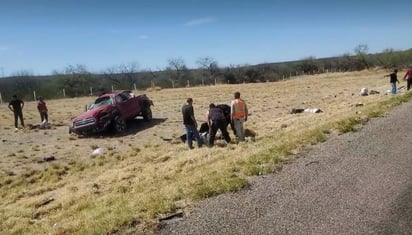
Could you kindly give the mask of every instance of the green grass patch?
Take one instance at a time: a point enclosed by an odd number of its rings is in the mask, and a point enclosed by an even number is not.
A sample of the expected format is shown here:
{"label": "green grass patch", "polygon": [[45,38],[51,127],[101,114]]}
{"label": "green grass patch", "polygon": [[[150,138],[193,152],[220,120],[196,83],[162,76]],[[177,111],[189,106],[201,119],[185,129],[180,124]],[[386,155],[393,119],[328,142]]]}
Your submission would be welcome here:
{"label": "green grass patch", "polygon": [[191,185],[192,189],[190,191],[189,196],[193,199],[197,200],[214,196],[226,192],[232,192],[237,191],[243,188],[247,185],[247,180],[238,176],[238,175],[231,173],[220,173],[214,172],[216,173],[209,174],[205,177],[201,177],[196,179],[194,183]]}

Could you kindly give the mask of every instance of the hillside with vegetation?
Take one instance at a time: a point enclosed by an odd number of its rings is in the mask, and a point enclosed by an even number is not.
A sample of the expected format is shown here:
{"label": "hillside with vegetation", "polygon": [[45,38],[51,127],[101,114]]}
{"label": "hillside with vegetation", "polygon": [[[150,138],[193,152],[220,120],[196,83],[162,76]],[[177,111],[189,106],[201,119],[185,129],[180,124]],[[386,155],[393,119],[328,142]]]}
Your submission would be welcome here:
{"label": "hillside with vegetation", "polygon": [[352,54],[348,53],[336,57],[322,58],[309,57],[296,61],[250,65],[233,65],[226,67],[220,67],[217,61],[210,57],[199,58],[196,62],[199,68],[189,69],[183,59],[179,58],[168,59],[168,66],[162,70],[141,70],[137,63],[125,64],[109,68],[99,73],[93,73],[87,70],[86,65],[69,65],[61,71],[54,71],[52,75],[42,76],[34,76],[28,71],[20,71],[11,76],[0,79],[0,92],[5,102],[14,94],[19,94],[23,99],[33,100],[34,94],[43,95],[46,99],[95,95],[102,91],[126,89],[127,90],[138,90],[188,87],[205,85],[251,83],[282,80],[306,74],[317,74],[333,72],[346,72],[377,68],[389,69],[396,68],[401,69],[406,67],[412,63],[412,49],[401,51],[387,49],[380,53],[369,54],[367,45],[359,45],[354,49]]}

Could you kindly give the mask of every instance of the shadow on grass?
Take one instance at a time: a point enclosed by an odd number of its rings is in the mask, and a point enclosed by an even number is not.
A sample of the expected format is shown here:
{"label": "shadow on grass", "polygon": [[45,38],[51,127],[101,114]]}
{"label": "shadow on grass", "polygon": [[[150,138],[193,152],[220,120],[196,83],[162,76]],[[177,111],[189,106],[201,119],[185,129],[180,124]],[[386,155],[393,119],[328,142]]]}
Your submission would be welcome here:
{"label": "shadow on grass", "polygon": [[158,125],[166,121],[168,119],[166,118],[153,118],[152,120],[148,121],[146,121],[140,118],[136,118],[132,120],[129,120],[127,123],[127,129],[124,135],[136,134],[137,133],[153,127]]}
{"label": "shadow on grass", "polygon": [[123,133],[114,133],[113,129],[109,128],[105,131],[100,133],[90,134],[89,134],[85,136],[79,135],[79,138],[103,138],[120,137],[124,136],[133,135],[139,132],[149,129],[166,121],[168,119],[166,118],[154,118],[150,121],[146,121],[141,118],[134,118],[136,119],[128,120],[126,123],[126,131]]}

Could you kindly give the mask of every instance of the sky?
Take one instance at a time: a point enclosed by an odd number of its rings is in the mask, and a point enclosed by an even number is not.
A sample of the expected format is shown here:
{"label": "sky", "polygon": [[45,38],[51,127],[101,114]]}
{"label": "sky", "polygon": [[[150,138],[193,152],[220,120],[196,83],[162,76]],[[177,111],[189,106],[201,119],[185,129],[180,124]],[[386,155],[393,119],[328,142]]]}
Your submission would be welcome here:
{"label": "sky", "polygon": [[356,46],[366,43],[369,53],[379,52],[389,48],[400,50],[412,48],[412,0],[344,0],[340,1],[312,0],[138,0],[0,0],[0,77],[9,76],[25,71],[35,75],[47,75],[57,71],[62,71],[70,65],[84,65],[89,71],[97,73],[126,64],[136,64],[140,70],[162,70],[166,68],[170,59],[181,58],[189,68],[198,68],[197,60],[208,57],[216,61],[220,67],[235,65],[257,64],[298,60],[310,57],[321,58],[353,53]]}

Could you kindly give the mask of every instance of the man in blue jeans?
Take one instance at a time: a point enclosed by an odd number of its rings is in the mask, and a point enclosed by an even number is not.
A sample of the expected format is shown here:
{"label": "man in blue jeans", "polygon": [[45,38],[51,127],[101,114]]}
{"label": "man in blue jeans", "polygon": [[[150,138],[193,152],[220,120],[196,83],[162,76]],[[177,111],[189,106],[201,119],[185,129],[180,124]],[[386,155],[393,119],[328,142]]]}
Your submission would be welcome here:
{"label": "man in blue jeans", "polygon": [[399,83],[399,80],[397,78],[397,71],[398,73],[397,69],[393,69],[395,70],[391,73],[383,76],[386,77],[390,77],[391,91],[392,94],[396,94],[397,92],[396,82],[397,83]]}
{"label": "man in blue jeans", "polygon": [[193,137],[197,142],[198,148],[202,147],[202,141],[200,137],[199,133],[197,129],[197,124],[196,120],[194,116],[194,110],[192,105],[193,101],[192,97],[187,99],[187,104],[183,105],[182,110],[183,120],[183,124],[185,125],[188,148],[193,149],[193,144],[192,146]]}

